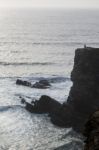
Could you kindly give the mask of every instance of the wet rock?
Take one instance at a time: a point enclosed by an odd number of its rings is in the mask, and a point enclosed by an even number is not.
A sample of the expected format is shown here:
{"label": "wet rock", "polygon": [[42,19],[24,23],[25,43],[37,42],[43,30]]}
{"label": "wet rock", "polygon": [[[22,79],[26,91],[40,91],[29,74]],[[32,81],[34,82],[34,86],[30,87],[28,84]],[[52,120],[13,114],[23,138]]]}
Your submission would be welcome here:
{"label": "wet rock", "polygon": [[51,86],[49,82],[46,80],[40,80],[40,81],[33,84],[29,83],[31,82],[20,80],[21,79],[17,79],[16,84],[19,85],[27,86],[32,88],[45,89],[50,87]]}
{"label": "wet rock", "polygon": [[27,81],[22,81],[24,80],[17,79],[16,84],[19,85],[27,86],[31,87],[31,83]]}
{"label": "wet rock", "polygon": [[29,111],[33,113],[50,113],[48,114],[54,113],[61,108],[62,105],[57,101],[49,97],[50,96],[43,95],[43,97],[42,95],[40,99],[33,102],[32,100],[32,104],[31,104],[27,102],[24,103],[26,103],[26,107],[25,108]]}
{"label": "wet rock", "polygon": [[99,150],[99,110],[97,111],[93,114],[91,115],[87,122],[85,126],[84,134],[86,137],[85,146],[84,150]]}
{"label": "wet rock", "polygon": [[63,127],[68,127],[66,128],[71,127],[72,127],[72,120],[71,122],[72,116],[72,109],[69,105],[65,105],[65,107],[62,105],[60,109],[59,109],[53,113],[50,114],[51,119],[52,123],[58,126]]}
{"label": "wet rock", "polygon": [[32,85],[33,88],[45,89],[50,87],[51,86],[49,82],[46,80],[40,80],[40,81],[35,83],[35,84]]}

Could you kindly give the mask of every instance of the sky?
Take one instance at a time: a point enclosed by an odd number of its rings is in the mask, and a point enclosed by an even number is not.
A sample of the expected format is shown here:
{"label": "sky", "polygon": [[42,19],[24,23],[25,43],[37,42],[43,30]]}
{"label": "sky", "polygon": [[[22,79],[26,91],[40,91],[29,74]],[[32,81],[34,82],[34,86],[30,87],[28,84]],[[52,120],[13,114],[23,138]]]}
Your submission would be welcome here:
{"label": "sky", "polygon": [[0,0],[0,7],[59,7],[74,8],[99,8],[99,0]]}

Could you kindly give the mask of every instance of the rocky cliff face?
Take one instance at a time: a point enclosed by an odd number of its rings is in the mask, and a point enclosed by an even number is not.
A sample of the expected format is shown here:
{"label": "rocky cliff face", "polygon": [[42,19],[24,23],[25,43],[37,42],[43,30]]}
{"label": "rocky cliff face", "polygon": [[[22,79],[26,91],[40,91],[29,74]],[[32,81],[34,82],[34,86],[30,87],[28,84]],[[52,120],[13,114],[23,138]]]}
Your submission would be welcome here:
{"label": "rocky cliff face", "polygon": [[72,118],[71,118],[74,128],[77,128],[77,121],[79,125],[81,128],[82,128],[88,117],[88,116],[99,108],[99,48],[92,48],[88,47],[86,48],[78,49],[75,51],[75,55],[74,64],[73,70],[71,74],[71,79],[73,83],[73,85],[71,88],[67,102],[67,106],[68,104],[71,108],[72,106]]}
{"label": "rocky cliff face", "polygon": [[89,117],[89,119],[86,124],[85,127],[84,134],[86,137],[87,138],[85,142],[85,146],[84,150],[99,150],[99,110],[97,111]]}
{"label": "rocky cliff face", "polygon": [[77,49],[75,53],[74,66],[73,70],[71,74],[71,80],[73,81],[73,85],[70,92],[68,99],[68,104],[73,105],[74,109],[79,112],[87,114],[89,114],[93,112],[98,108],[99,108],[99,49],[93,48],[86,48],[82,49]]}

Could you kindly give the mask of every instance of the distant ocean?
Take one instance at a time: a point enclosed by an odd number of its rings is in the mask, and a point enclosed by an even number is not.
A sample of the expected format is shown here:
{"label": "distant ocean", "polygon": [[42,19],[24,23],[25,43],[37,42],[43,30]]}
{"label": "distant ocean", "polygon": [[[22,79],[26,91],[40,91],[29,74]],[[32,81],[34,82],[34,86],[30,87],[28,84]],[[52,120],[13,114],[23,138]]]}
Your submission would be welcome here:
{"label": "distant ocean", "polygon": [[[70,88],[72,84],[70,80],[70,73],[73,67],[75,49],[85,45],[95,47],[99,47],[99,10],[76,10],[54,9],[29,9],[1,9],[0,12],[0,150],[53,150],[58,147],[66,144],[64,150],[82,150],[81,146],[82,142],[82,137],[76,134],[70,129],[65,129],[57,127],[51,124],[49,118],[45,115],[41,115],[31,114],[21,107],[21,103],[19,97],[22,96],[27,99],[28,102],[33,98],[39,99],[40,96],[44,94],[48,95],[54,98],[62,103],[67,99],[69,92]],[[48,89],[34,89],[27,87],[19,86],[15,84],[17,78],[29,81],[33,83],[42,79],[46,79],[50,82],[52,86]],[[28,97],[32,98],[30,99],[26,97]]]}

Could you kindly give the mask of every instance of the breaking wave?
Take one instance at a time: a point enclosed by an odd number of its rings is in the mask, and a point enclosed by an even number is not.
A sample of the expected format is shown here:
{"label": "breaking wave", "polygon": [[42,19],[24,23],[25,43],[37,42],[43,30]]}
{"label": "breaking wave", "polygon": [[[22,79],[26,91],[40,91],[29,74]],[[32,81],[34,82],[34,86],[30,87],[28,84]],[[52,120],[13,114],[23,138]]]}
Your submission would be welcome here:
{"label": "breaking wave", "polygon": [[9,66],[17,66],[24,65],[22,66],[26,65],[30,66],[34,65],[32,66],[39,65],[53,65],[55,63],[47,62],[41,62],[43,63],[37,62],[0,62],[0,65]]}

